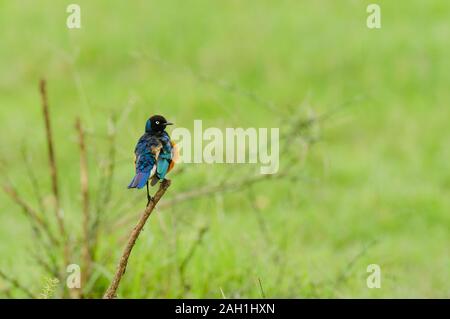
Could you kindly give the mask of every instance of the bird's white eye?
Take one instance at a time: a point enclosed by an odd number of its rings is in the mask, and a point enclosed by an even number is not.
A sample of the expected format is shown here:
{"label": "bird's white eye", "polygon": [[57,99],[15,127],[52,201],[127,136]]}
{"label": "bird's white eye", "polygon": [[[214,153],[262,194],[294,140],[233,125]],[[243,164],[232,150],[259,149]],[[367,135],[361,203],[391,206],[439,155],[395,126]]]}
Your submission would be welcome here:
{"label": "bird's white eye", "polygon": [[159,121],[154,122],[157,124],[159,124]]}

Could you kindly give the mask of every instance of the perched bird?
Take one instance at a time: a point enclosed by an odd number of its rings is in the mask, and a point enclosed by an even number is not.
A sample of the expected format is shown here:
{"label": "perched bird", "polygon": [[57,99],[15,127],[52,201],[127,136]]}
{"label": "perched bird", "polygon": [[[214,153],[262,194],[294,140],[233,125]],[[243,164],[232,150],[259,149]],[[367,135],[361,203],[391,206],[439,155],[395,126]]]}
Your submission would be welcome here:
{"label": "perched bird", "polygon": [[146,123],[144,135],[141,136],[135,148],[135,175],[128,187],[142,189],[146,184],[147,188],[147,198],[149,203],[151,199],[149,192],[149,181],[152,187],[160,180],[164,180],[166,175],[173,167],[175,162],[174,158],[176,155],[176,146],[171,140],[169,135],[165,130],[167,126],[174,124],[169,122],[161,115],[156,115],[149,118]]}

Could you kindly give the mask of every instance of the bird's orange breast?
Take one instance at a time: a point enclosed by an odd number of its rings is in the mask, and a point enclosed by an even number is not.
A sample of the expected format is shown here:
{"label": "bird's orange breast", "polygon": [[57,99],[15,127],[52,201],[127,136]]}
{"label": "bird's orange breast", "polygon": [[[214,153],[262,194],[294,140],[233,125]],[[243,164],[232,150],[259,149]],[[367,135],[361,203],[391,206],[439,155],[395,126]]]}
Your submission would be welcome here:
{"label": "bird's orange breast", "polygon": [[172,150],[172,159],[169,165],[168,172],[170,172],[172,170],[179,158],[179,151],[177,145],[172,141],[171,140]]}

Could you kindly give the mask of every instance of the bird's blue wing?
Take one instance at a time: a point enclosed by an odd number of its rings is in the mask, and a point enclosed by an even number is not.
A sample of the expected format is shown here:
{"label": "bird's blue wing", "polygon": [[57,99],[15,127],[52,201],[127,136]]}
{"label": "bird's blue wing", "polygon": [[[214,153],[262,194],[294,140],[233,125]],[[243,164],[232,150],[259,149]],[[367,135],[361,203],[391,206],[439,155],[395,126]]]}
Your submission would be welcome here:
{"label": "bird's blue wing", "polygon": [[152,170],[155,165],[158,154],[162,146],[159,140],[149,135],[144,134],[139,140],[135,148],[135,162],[136,174],[131,182],[128,187],[131,188],[140,188],[144,187],[148,180],[150,176]]}
{"label": "bird's blue wing", "polygon": [[156,161],[156,154],[153,150],[159,146],[159,141],[156,139],[149,136],[144,135],[138,142],[135,149],[136,163],[136,173],[141,172],[146,172],[151,170]]}
{"label": "bird's blue wing", "polygon": [[159,139],[160,139],[162,145],[162,149],[157,160],[157,175],[159,179],[164,179],[169,169],[169,166],[172,159],[172,143],[171,143],[169,135],[165,132],[164,132]]}

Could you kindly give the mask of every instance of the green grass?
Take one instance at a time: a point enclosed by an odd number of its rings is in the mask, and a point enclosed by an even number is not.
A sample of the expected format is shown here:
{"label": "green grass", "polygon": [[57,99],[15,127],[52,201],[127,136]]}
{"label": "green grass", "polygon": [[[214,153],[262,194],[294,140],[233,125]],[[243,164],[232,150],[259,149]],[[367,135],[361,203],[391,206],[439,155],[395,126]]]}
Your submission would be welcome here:
{"label": "green grass", "polygon": [[[82,30],[68,30],[65,25],[67,1],[1,1],[0,6],[0,119],[0,156],[21,194],[33,200],[21,156],[22,144],[33,154],[33,166],[43,188],[50,190],[46,159],[46,150],[37,84],[40,77],[47,77],[65,212],[69,229],[75,234],[81,228],[77,149],[74,119],[79,114],[89,130],[90,176],[97,177],[99,161],[108,155],[104,138],[109,114],[122,112],[131,97],[137,102],[121,127],[117,142],[118,160],[113,196],[116,204],[130,198],[125,188],[132,174],[132,151],[149,114],[162,113],[179,126],[191,128],[195,119],[204,119],[204,126],[231,127],[273,127],[293,111],[286,106],[294,104],[300,113],[309,108],[321,114],[357,97],[361,97],[320,125],[320,142],[311,149],[299,173],[304,177],[295,182],[280,181],[260,183],[252,190],[264,204],[260,211],[269,229],[268,236],[260,229],[248,192],[232,193],[186,203],[153,215],[135,247],[118,296],[134,298],[150,297],[221,298],[221,288],[226,297],[260,297],[259,278],[268,297],[450,297],[449,279],[450,205],[449,101],[450,5],[447,1],[377,1],[382,7],[382,29],[370,31],[365,25],[367,1],[166,1],[78,1],[82,11]],[[0,193],[0,268],[24,282],[33,292],[42,289],[42,275],[29,253],[33,246],[29,224],[9,198]],[[123,239],[129,232],[132,224],[103,235],[98,255],[112,254],[107,263],[97,266],[99,278],[94,287],[99,296],[108,283],[124,245]],[[174,182],[169,192],[173,194],[192,187],[213,183],[227,170],[224,166],[187,165],[187,173]],[[276,111],[209,81],[199,81],[199,75],[230,83],[278,106]],[[185,289],[177,270],[203,224],[210,227],[184,271]],[[366,265],[378,263],[382,270],[382,289],[366,288]],[[142,198],[121,210],[133,215],[141,209],[146,199]],[[111,209],[107,213],[111,220],[120,212]],[[155,62],[157,56],[173,66]],[[21,297],[21,291],[13,290],[13,296]],[[0,280],[0,290],[9,285]]]}

